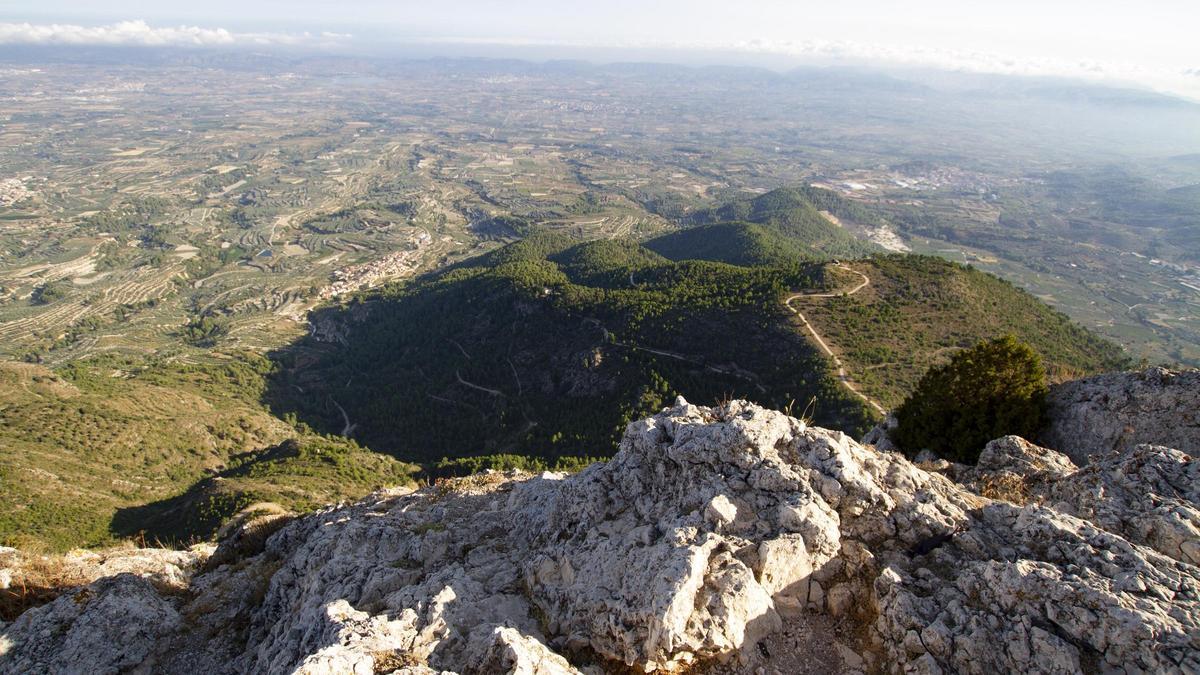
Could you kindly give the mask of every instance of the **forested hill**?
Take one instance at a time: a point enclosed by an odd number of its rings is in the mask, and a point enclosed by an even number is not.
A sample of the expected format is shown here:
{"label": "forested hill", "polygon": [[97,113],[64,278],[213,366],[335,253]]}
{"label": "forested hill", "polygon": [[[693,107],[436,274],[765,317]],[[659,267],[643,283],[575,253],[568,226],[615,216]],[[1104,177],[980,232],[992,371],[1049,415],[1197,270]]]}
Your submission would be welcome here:
{"label": "forested hill", "polygon": [[[208,536],[229,516],[249,504],[265,501],[300,509],[406,480],[418,468],[369,451],[383,451],[438,473],[469,471],[489,466],[579,466],[581,457],[610,456],[627,421],[656,411],[680,394],[700,404],[738,396],[811,416],[816,424],[858,433],[873,419],[862,403],[831,377],[829,362],[817,352],[781,301],[793,292],[834,292],[835,296],[792,300],[836,350],[859,387],[889,407],[903,399],[926,368],[981,339],[1012,332],[1038,350],[1055,373],[1082,374],[1130,365],[1120,348],[1086,331],[1020,289],[987,274],[936,258],[880,255],[835,265],[779,255],[775,265],[743,266],[685,259],[686,249],[668,251],[659,240],[648,242],[669,257],[627,240],[579,241],[542,232],[464,264],[322,310],[314,318],[314,335],[277,354],[277,364],[252,354],[216,355],[213,365],[155,364],[109,356],[54,371],[27,363],[0,367],[0,459],[0,543],[68,548],[139,535],[168,542]],[[772,260],[753,238],[728,240],[694,254],[748,262]],[[360,444],[311,433],[305,422],[329,434],[349,433]],[[836,293],[860,283],[865,274],[871,283],[850,297]]]}
{"label": "forested hill", "polygon": [[735,222],[697,226],[665,234],[645,242],[645,247],[671,260],[683,260],[690,259],[714,261],[746,266],[759,265],[781,266],[818,258],[809,247],[769,226],[753,223]]}
{"label": "forested hill", "polygon": [[[1027,292],[1002,279],[970,267],[935,257],[912,255],[880,255],[847,263],[848,268],[867,276],[872,282],[859,293],[814,301],[798,301],[793,303],[837,351],[860,388],[889,408],[899,405],[930,366],[946,362],[954,352],[987,338],[1011,333],[1032,346],[1042,357],[1053,379],[1067,379],[1097,372],[1126,369],[1134,364],[1120,346],[1082,327]],[[844,281],[830,284],[844,286],[857,282],[859,277],[838,268]]]}
{"label": "forested hill", "polygon": [[684,225],[709,225],[721,223],[753,223],[765,227],[751,236],[762,239],[762,229],[779,235],[770,245],[777,249],[781,238],[810,258],[855,257],[878,251],[874,246],[857,239],[838,225],[835,219],[847,219],[865,223],[874,223],[878,218],[865,208],[844,199],[835,193],[817,188],[803,186],[776,189],[756,197],[733,201],[719,207],[697,211],[685,218]]}
{"label": "forested hill", "polygon": [[345,423],[337,406],[346,410],[358,439],[372,448],[427,462],[446,457],[506,453],[544,457],[608,455],[628,421],[660,409],[680,394],[699,403],[738,396],[802,413],[807,405],[818,424],[859,431],[872,421],[866,410],[830,377],[829,365],[791,325],[779,298],[787,289],[813,287],[822,274],[820,267],[752,268],[705,261],[671,262],[632,242],[604,241],[580,244],[556,235],[537,234],[458,268],[372,294],[359,303],[327,310],[314,317],[318,335],[344,335],[342,342],[305,341],[283,355],[285,367],[275,392],[278,404],[327,429],[340,429]]}
{"label": "forested hill", "polygon": [[[682,235],[670,235],[642,244],[625,240],[580,242],[543,231],[452,269],[368,294],[314,315],[315,335],[278,354],[283,366],[269,394],[273,405],[329,432],[351,427],[360,443],[406,460],[435,463],[442,459],[503,454],[533,456],[551,465],[556,458],[609,454],[627,421],[656,410],[680,394],[702,404],[733,395],[811,415],[816,424],[858,433],[873,420],[863,403],[833,379],[830,362],[817,351],[781,300],[795,292],[836,291],[849,283],[844,269],[780,253],[777,264],[735,265],[724,262],[682,259],[685,248],[665,246]],[[1120,349],[1075,325],[1028,294],[990,276],[953,263],[921,257],[883,256],[851,262],[876,277],[871,287],[852,298],[801,299],[798,306],[847,344],[832,343],[888,403],[907,393],[917,374],[955,349],[1009,331],[1043,351],[1050,365],[1087,373],[1124,364]],[[735,237],[697,251],[698,255],[748,263],[769,262],[759,239]]]}

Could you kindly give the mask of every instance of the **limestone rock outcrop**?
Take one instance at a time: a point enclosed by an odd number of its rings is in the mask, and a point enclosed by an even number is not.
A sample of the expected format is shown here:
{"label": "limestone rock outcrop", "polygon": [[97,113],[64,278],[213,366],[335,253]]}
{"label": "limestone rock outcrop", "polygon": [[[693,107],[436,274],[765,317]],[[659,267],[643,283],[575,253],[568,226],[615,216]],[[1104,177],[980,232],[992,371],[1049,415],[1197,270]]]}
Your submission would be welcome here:
{"label": "limestone rock outcrop", "polygon": [[1079,468],[1068,457],[1057,451],[1035,445],[1018,436],[1007,436],[989,442],[982,451],[973,469],[978,473],[995,473],[1006,472],[1030,481],[1043,482],[1058,480],[1073,473]]}
{"label": "limestone rock outcrop", "polygon": [[145,663],[152,655],[160,640],[179,629],[183,621],[178,608],[170,598],[160,594],[148,580],[129,573],[122,573],[62,595],[49,604],[24,613],[0,634],[0,669],[7,673],[116,673],[127,672]]}
{"label": "limestone rock outcrop", "polygon": [[1082,518],[1133,543],[1149,547],[1170,558],[1200,566],[1200,462],[1180,451],[1162,446],[1140,445],[1128,451],[1112,451],[1105,455],[1093,456],[1090,464],[1078,470],[1064,454],[1032,444],[1018,437],[1011,436],[988,443],[975,467],[958,467],[948,473],[984,496],[1004,497],[1009,501],[1049,506],[1059,512]]}
{"label": "limestone rock outcrop", "polygon": [[[133,666],[164,673],[598,673],[624,670],[736,672],[771,665],[781,635],[809,637],[785,642],[791,650],[810,648],[824,670],[938,672],[1200,671],[1200,570],[1191,556],[1196,510],[1196,463],[1180,451],[1148,446],[1076,470],[1066,457],[1010,437],[993,444],[974,480],[1001,473],[1029,482],[1028,505],[989,499],[939,473],[927,471],[901,457],[742,401],[708,409],[679,401],[669,410],[630,425],[614,459],[572,476],[491,473],[447,481],[416,491],[387,491],[284,523],[263,542],[195,572],[183,593],[162,592],[141,578],[114,576],[26,613],[0,633],[0,672],[63,671],[46,654],[98,652],[96,672],[121,672]],[[135,620],[102,621],[115,605]],[[123,644],[117,655],[97,645]]]}
{"label": "limestone rock outcrop", "polygon": [[176,550],[156,548],[121,548],[105,551],[75,550],[63,555],[30,554],[17,549],[0,547],[0,591],[15,586],[43,586],[49,583],[65,583],[73,585],[83,585],[104,577],[127,573],[146,578],[160,586],[185,587],[192,573],[212,553],[214,546],[207,544],[200,544],[185,550]]}
{"label": "limestone rock outcrop", "polygon": [[873,585],[878,609],[877,631],[889,657],[910,672],[1030,672],[1053,673],[1102,672],[1198,672],[1200,662],[1200,570],[1135,545],[1088,522],[1050,509],[996,503],[980,510],[971,528],[957,535],[953,546],[942,546],[904,566],[886,567]]}
{"label": "limestone rock outcrop", "polygon": [[1064,453],[1077,464],[1087,464],[1090,456],[1130,450],[1141,444],[1159,445],[1194,454],[1200,454],[1200,370],[1175,371],[1155,367],[1139,372],[1121,372],[1105,374],[1059,384],[1051,388],[1048,398],[1048,423],[1039,440],[1042,444]]}
{"label": "limestone rock outcrop", "polygon": [[1200,565],[1200,461],[1180,451],[1162,446],[1141,445],[1126,453],[1115,451],[1100,458],[1063,480],[1049,485],[1043,491],[1045,502],[1064,512],[1084,518],[1135,543],[1150,547],[1167,556],[1194,565]]}

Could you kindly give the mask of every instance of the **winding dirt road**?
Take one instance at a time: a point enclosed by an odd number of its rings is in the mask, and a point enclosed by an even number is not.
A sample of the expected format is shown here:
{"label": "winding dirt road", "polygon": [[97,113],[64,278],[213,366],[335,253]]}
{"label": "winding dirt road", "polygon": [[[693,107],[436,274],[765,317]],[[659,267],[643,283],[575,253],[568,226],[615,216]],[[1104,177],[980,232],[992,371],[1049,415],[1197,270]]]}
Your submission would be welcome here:
{"label": "winding dirt road", "polygon": [[854,273],[862,278],[862,282],[851,289],[825,293],[797,293],[786,298],[784,303],[800,320],[819,346],[833,361],[837,369],[837,375],[839,380],[848,390],[868,404],[882,415],[886,415],[887,411],[876,401],[862,392],[852,383],[841,359],[835,354],[827,343],[811,324],[805,315],[795,308],[791,303],[798,299],[832,298],[842,295],[854,295],[870,284],[870,278],[865,274],[839,263],[835,267]]}

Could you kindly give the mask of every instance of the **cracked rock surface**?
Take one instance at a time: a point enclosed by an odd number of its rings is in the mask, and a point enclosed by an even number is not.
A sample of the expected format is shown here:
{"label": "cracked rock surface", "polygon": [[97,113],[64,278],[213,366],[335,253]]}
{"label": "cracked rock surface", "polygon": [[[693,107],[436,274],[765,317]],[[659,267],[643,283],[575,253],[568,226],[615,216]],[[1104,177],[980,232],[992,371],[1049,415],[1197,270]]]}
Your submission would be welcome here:
{"label": "cracked rock surface", "polygon": [[166,591],[130,574],[108,577],[26,613],[0,633],[0,672],[72,672],[56,654],[94,660],[93,672],[236,673],[588,673],[641,671],[794,672],[799,664],[820,665],[819,672],[1184,672],[1200,670],[1200,572],[1194,558],[1197,462],[1178,450],[1146,445],[1110,455],[1079,471],[1063,456],[1014,438],[998,440],[975,478],[1004,471],[1029,481],[1029,505],[987,499],[959,483],[831,431],[740,401],[710,409],[679,401],[673,408],[629,426],[616,457],[573,476],[490,473],[440,483],[417,492],[383,491],[351,505],[330,508],[285,523],[253,552],[199,568],[182,591]]}
{"label": "cracked rock surface", "polygon": [[1105,455],[1093,456],[1091,463],[1078,470],[1064,455],[1032,444],[1017,437],[1011,436],[988,443],[977,466],[957,471],[959,480],[987,494],[987,487],[1003,483],[1004,479],[1015,478],[1021,480],[1020,500],[1049,506],[1061,513],[1077,516],[1137,544],[1149,547],[1171,558],[1194,565],[1200,564],[1200,462],[1177,450],[1161,446],[1139,445],[1129,451],[1113,451]]}
{"label": "cracked rock surface", "polygon": [[1048,422],[1039,440],[1042,444],[1059,450],[1080,465],[1087,464],[1089,456],[1128,451],[1141,444],[1161,445],[1192,454],[1200,454],[1200,370],[1172,371],[1158,366],[1143,371],[1108,373],[1052,386],[1048,398]]}

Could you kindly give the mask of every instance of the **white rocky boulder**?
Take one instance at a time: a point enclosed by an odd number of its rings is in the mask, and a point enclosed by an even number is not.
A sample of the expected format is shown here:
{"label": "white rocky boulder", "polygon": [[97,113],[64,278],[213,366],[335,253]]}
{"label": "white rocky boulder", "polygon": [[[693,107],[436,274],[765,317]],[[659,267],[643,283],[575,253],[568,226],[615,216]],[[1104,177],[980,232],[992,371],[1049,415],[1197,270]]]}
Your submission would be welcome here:
{"label": "white rocky boulder", "polygon": [[978,465],[958,471],[956,478],[984,496],[1000,497],[1019,504],[1034,503],[1085,519],[1134,543],[1149,547],[1172,558],[1195,565],[1200,564],[1200,462],[1177,450],[1160,446],[1140,445],[1129,451],[1119,450],[1103,455],[1093,455],[1091,463],[1081,469],[1077,468],[1062,454],[1035,445],[1014,435],[990,442],[981,454]]}
{"label": "white rocky boulder", "polygon": [[[93,583],[82,603],[65,598],[29,611],[0,634],[0,672],[25,672],[15,664],[48,666],[45,655],[94,644],[102,662],[168,673],[589,673],[627,669],[668,672],[716,667],[722,673],[803,661],[779,651],[779,635],[805,635],[821,667],[904,672],[1074,672],[1086,668],[1132,672],[1200,670],[1200,572],[1188,554],[1187,531],[1196,508],[1195,463],[1179,452],[1153,448],[1076,472],[1063,457],[1010,437],[994,444],[980,476],[997,471],[1037,482],[1029,506],[993,501],[901,457],[742,401],[708,409],[681,401],[657,416],[631,424],[614,459],[572,476],[489,473],[440,483],[414,493],[386,492],[287,522],[264,541],[192,578],[187,593],[157,593],[142,579]],[[110,600],[142,621],[71,621]],[[849,628],[836,645],[827,628],[831,619]],[[1138,518],[1123,521],[1113,515],[1127,508]],[[116,657],[106,643],[125,645]]]}
{"label": "white rocky boulder", "polygon": [[1027,480],[1042,481],[1059,479],[1075,472],[1078,468],[1068,457],[1059,452],[1038,446],[1018,436],[1007,436],[989,442],[981,452],[974,468],[978,472],[996,473],[1003,472],[1015,475]]}
{"label": "white rocky boulder", "polygon": [[60,596],[50,604],[25,612],[0,634],[0,670],[6,673],[89,674],[105,675],[128,672],[150,660],[160,641],[181,628],[182,619],[175,601],[159,593],[148,580],[128,573],[103,579]]}
{"label": "white rocky boulder", "polygon": [[1099,375],[1056,385],[1051,388],[1048,397],[1047,424],[1039,439],[1042,444],[1064,453],[1077,464],[1087,464],[1091,455],[1104,455],[1114,451],[1128,451],[1141,444],[1152,444],[1173,448],[1187,453],[1200,454],[1200,370],[1174,371],[1155,367],[1139,372],[1121,372]]}
{"label": "white rocky boulder", "polygon": [[1038,499],[1063,512],[1083,518],[1134,543],[1150,547],[1167,556],[1194,565],[1200,565],[1200,461],[1177,450],[1160,446],[1141,445],[1128,452],[1116,451],[1093,459],[1089,465],[1059,481],[1049,483],[1037,491]]}

